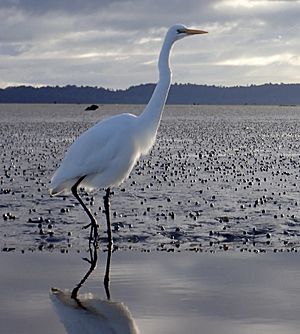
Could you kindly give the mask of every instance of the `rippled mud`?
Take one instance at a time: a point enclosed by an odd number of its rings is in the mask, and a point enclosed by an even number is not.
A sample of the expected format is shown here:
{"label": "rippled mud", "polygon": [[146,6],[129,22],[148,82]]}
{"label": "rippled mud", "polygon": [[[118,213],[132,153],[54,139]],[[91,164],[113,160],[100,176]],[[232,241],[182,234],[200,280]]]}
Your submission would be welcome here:
{"label": "rippled mud", "polygon": [[[127,181],[115,190],[111,200],[114,244],[119,249],[157,250],[174,251],[180,250],[209,251],[232,250],[260,252],[265,251],[297,251],[299,247],[300,219],[299,184],[300,162],[300,107],[258,106],[168,106],[165,111],[155,146],[149,155],[142,158]],[[128,111],[139,115],[143,106],[102,106],[96,111],[84,111],[85,105],[0,105],[1,166],[0,193],[0,246],[3,251],[57,249],[65,253],[72,247],[78,250],[87,246],[89,233],[82,227],[88,223],[88,218],[72,196],[58,198],[49,196],[49,181],[66,149],[79,134],[96,122],[111,115]],[[101,242],[100,247],[106,248],[105,218],[102,201],[104,190],[91,194],[81,194],[97,217],[100,226]]]}

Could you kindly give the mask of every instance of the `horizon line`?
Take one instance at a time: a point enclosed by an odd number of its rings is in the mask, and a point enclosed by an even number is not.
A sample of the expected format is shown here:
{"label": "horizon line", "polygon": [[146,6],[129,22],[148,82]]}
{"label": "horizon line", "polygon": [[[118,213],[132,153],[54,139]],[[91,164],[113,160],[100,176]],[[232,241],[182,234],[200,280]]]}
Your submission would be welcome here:
{"label": "horizon line", "polygon": [[[57,85],[33,85],[27,84],[13,85],[9,85],[4,87],[0,87],[1,90],[16,88],[32,88],[36,89],[47,88],[65,88],[67,87],[86,88],[103,89],[111,91],[125,91],[131,88],[142,86],[151,85],[155,85],[158,83],[149,82],[147,83],[142,83],[129,86],[126,88],[113,88],[100,86],[82,85],[73,84]],[[181,83],[175,82],[170,85],[173,86],[202,86],[218,88],[242,88],[259,87],[268,85],[272,86],[289,85],[300,85],[300,82],[296,83],[288,82],[290,83],[278,82],[267,82],[260,84],[250,83],[252,84],[230,85],[228,86],[224,85],[208,84],[186,83]]]}

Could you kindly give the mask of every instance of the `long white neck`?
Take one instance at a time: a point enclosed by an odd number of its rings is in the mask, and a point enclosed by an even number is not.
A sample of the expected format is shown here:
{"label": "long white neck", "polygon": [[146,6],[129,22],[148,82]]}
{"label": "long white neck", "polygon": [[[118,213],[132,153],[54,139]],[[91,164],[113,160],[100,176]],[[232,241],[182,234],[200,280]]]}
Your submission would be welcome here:
{"label": "long white neck", "polygon": [[[171,72],[169,62],[170,52],[172,48],[174,41],[170,40],[167,36],[163,44],[159,57],[158,65],[159,73],[159,80],[154,91],[150,100],[142,114],[138,117],[139,119],[139,125],[142,130],[143,128],[145,139],[150,140],[154,142],[156,135],[160,122],[163,110],[167,98],[171,83]],[[146,151],[150,149],[153,143],[149,143],[150,147],[146,149]]]}

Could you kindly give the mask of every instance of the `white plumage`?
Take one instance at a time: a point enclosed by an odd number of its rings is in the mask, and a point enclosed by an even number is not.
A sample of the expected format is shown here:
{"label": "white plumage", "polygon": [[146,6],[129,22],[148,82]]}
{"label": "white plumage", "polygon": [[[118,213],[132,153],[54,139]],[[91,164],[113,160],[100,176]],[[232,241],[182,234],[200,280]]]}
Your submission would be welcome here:
{"label": "white plumage", "polygon": [[[136,129],[138,126],[138,118],[130,114],[121,114],[98,123],[83,133],[69,148],[61,165],[52,178],[51,183],[52,193],[57,194],[62,192],[66,193],[70,192],[70,188],[75,184],[79,177],[86,176],[80,185],[88,190],[92,190],[96,188],[105,188],[119,185],[129,174],[142,152],[148,151],[144,146],[143,148]],[[120,149],[120,142],[122,147]]]}
{"label": "white plumage", "polygon": [[80,185],[88,190],[117,186],[127,178],[141,154],[146,154],[151,148],[154,143],[161,116],[169,90],[171,81],[171,73],[169,65],[169,55],[174,42],[186,36],[204,33],[206,32],[201,30],[189,29],[182,25],[175,25],[169,29],[165,39],[160,53],[159,62],[159,80],[155,90],[144,112],[139,117],[129,114],[122,114],[103,121],[97,124],[85,132],[71,145],[58,169],[55,173],[51,181],[51,195],[70,192],[71,187],[82,177],[85,176]]}
{"label": "white plumage", "polygon": [[205,31],[187,28],[183,25],[177,24],[169,29],[164,40],[158,61],[159,75],[159,81],[147,106],[141,115],[122,114],[103,121],[95,125],[81,135],[69,148],[60,166],[51,179],[50,193],[53,195],[64,194],[72,192],[91,220],[91,228],[90,241],[94,233],[94,240],[97,240],[97,222],[78,194],[78,187],[83,187],[88,191],[100,188],[106,188],[106,195],[103,200],[106,214],[109,243],[112,243],[111,232],[111,227],[109,215],[109,207],[110,187],[117,186],[127,178],[141,154],[145,154],[150,150],[154,143],[171,82],[171,72],[169,64],[170,52],[175,41],[191,35],[207,33]]}

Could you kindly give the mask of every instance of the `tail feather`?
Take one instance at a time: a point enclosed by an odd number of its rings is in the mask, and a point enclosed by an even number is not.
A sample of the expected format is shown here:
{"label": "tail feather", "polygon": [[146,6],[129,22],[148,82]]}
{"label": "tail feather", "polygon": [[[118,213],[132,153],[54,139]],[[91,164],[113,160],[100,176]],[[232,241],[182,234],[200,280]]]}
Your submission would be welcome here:
{"label": "tail feather", "polygon": [[53,179],[51,180],[50,193],[53,196],[62,195],[66,195],[70,193],[71,193],[71,188],[76,182],[78,178],[75,178],[67,180],[60,182],[57,180]]}

